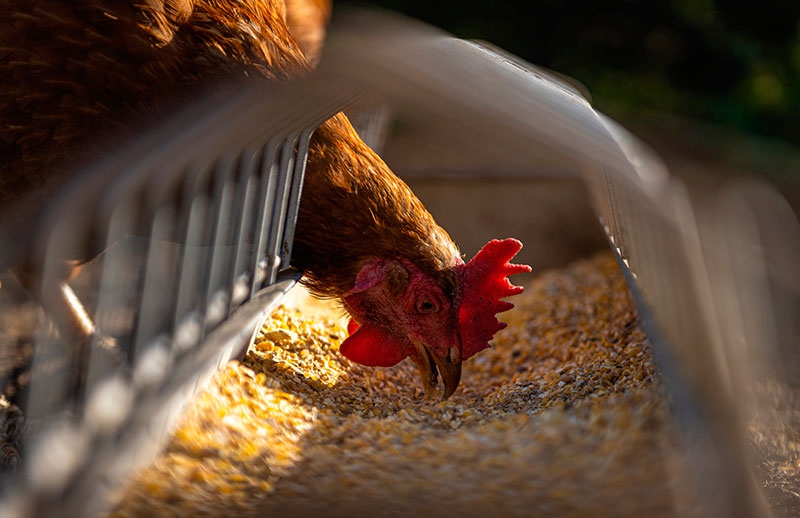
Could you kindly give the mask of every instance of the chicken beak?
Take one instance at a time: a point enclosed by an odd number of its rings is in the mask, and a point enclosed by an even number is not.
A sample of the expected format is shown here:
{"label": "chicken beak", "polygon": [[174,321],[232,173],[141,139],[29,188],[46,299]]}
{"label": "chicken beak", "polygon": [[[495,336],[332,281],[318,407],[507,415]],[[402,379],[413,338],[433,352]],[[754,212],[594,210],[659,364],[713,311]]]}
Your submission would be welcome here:
{"label": "chicken beak", "polygon": [[460,351],[455,347],[450,347],[446,357],[442,357],[435,355],[431,355],[436,363],[444,385],[442,395],[442,400],[448,399],[455,391],[460,383],[462,362],[461,364]]}
{"label": "chicken beak", "polygon": [[419,341],[411,339],[416,349],[416,354],[412,354],[411,357],[419,369],[424,391],[428,397],[435,398],[438,391],[438,375],[441,374],[443,385],[441,393],[441,400],[446,400],[453,394],[459,385],[461,374],[461,363],[460,352],[457,347],[449,347],[447,355],[443,357],[431,352],[427,346]]}

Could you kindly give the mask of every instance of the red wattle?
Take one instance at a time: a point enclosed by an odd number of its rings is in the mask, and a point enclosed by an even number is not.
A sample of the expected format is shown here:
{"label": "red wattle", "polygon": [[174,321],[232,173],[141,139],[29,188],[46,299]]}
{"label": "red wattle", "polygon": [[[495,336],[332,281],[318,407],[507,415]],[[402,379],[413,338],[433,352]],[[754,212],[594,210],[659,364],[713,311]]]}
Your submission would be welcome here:
{"label": "red wattle", "polygon": [[368,366],[382,366],[386,367],[395,365],[409,355],[413,347],[409,344],[392,336],[382,329],[372,325],[366,324],[361,326],[341,344],[340,351],[345,357],[357,363]]}
{"label": "red wattle", "polygon": [[352,335],[359,327],[359,325],[355,320],[351,318],[348,323],[347,329],[348,335]]}

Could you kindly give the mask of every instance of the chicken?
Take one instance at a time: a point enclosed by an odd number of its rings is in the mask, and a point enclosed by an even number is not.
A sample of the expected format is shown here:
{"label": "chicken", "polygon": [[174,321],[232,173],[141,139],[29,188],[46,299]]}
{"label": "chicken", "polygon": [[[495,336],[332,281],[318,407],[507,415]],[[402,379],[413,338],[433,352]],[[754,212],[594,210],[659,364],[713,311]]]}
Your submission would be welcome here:
{"label": "chicken", "polygon": [[[329,9],[325,1],[277,0],[160,0],[114,1],[0,0],[0,91],[2,176],[0,180],[0,207],[12,206],[30,193],[44,193],[66,181],[75,158],[98,155],[145,122],[157,121],[172,105],[224,77],[242,75],[280,82],[308,73],[312,69],[303,47],[315,62]],[[341,112],[316,129],[311,141],[291,263],[304,271],[303,282],[316,296],[338,298],[352,317],[351,336],[342,344],[341,353],[357,363],[389,367],[409,356],[418,366],[426,393],[436,394],[439,373],[443,380],[442,398],[448,398],[458,387],[462,362],[488,346],[489,339],[503,326],[494,315],[513,306],[500,299],[523,291],[509,282],[506,276],[531,270],[508,262],[522,247],[517,240],[491,241],[466,265],[454,243],[409,189],[359,137]],[[77,335],[94,332],[78,307],[58,328],[78,328]],[[21,259],[15,269],[25,279],[26,263]],[[36,290],[36,278],[25,281]],[[304,12],[297,5],[312,6]]]}

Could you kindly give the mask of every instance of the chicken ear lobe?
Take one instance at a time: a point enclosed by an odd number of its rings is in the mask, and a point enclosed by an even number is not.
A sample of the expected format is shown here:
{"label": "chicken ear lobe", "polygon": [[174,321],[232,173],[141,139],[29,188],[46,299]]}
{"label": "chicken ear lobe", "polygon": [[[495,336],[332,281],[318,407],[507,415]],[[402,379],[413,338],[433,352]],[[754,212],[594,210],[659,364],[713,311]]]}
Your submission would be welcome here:
{"label": "chicken ear lobe", "polygon": [[357,363],[368,366],[378,366],[389,367],[398,363],[410,354],[409,346],[413,348],[413,345],[397,339],[379,327],[367,323],[358,327],[340,346],[340,351],[342,355]]}
{"label": "chicken ear lobe", "polygon": [[464,360],[489,346],[488,342],[496,332],[506,327],[505,323],[498,321],[494,314],[514,308],[513,304],[500,299],[521,293],[524,288],[512,284],[508,279],[508,275],[532,271],[529,266],[508,263],[522,249],[522,242],[510,238],[503,240],[492,240],[483,247],[469,263],[461,266],[460,273],[462,284],[462,295],[458,318],[459,334],[462,342],[461,359]]}
{"label": "chicken ear lobe", "polygon": [[353,287],[343,295],[343,298],[348,298],[354,295],[365,292],[385,282],[388,291],[393,295],[397,295],[405,290],[409,282],[409,273],[397,260],[389,260],[382,258],[377,258],[363,265],[358,273]]}

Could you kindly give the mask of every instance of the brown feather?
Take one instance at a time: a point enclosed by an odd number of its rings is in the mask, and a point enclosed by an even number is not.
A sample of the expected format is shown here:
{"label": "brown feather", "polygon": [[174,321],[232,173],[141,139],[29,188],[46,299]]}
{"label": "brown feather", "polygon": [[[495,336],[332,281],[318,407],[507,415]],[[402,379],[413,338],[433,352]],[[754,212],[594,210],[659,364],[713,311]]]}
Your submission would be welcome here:
{"label": "brown feather", "polygon": [[[109,135],[123,134],[142,118],[156,119],[172,105],[220,77],[235,75],[260,76],[267,80],[282,80],[306,73],[311,67],[288,27],[282,0],[156,0],[114,1],[0,0],[0,157],[0,208],[32,190],[56,183],[65,175],[70,163],[87,152],[99,154]],[[306,271],[306,283],[318,295],[337,297],[352,287],[356,275],[367,258],[378,256],[405,256],[438,277],[440,284],[450,292],[457,288],[451,269],[458,252],[448,235],[441,229],[410,190],[357,135],[344,115],[340,114],[323,124],[312,137],[292,263]],[[324,12],[325,1],[317,2]]]}

